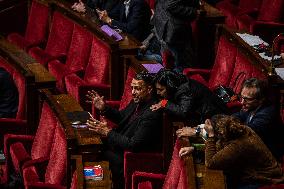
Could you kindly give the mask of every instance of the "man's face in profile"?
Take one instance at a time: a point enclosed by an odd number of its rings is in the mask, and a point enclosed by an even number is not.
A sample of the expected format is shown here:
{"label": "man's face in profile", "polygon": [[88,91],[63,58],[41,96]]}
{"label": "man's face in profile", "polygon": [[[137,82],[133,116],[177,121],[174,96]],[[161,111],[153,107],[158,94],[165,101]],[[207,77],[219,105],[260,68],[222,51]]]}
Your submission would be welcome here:
{"label": "man's face in profile", "polygon": [[261,100],[256,98],[256,95],[257,89],[253,87],[251,88],[244,87],[241,92],[240,99],[242,106],[242,110],[245,111],[255,110],[262,102]]}
{"label": "man's face in profile", "polygon": [[143,80],[139,80],[133,79],[131,83],[132,95],[134,102],[137,103],[144,101],[152,97],[151,96],[152,87],[146,84]]}
{"label": "man's face in profile", "polygon": [[162,98],[167,98],[167,92],[166,87],[158,83],[156,83],[156,90],[158,95]]}

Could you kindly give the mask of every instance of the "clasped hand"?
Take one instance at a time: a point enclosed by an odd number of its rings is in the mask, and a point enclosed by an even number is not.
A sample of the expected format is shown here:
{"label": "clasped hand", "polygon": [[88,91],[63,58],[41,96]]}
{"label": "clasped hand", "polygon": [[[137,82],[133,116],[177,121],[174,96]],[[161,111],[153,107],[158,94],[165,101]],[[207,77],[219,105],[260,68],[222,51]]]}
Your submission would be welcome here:
{"label": "clasped hand", "polygon": [[180,149],[179,153],[179,157],[181,157],[185,155],[190,154],[192,151],[193,153],[194,147],[184,147]]}
{"label": "clasped hand", "polygon": [[87,119],[87,124],[89,128],[89,130],[90,130],[94,131],[100,135],[104,136],[105,138],[111,130],[112,129],[108,128],[107,122],[105,120],[101,121],[95,119],[91,117],[88,121]]}
{"label": "clasped hand", "polygon": [[108,15],[107,11],[105,10],[102,11],[98,9],[96,9],[97,12],[99,16],[99,19],[105,23],[109,23],[111,19]]}
{"label": "clasped hand", "polygon": [[79,12],[80,12],[84,13],[86,10],[84,3],[80,0],[79,1],[79,2],[73,4],[71,8],[76,11]]}
{"label": "clasped hand", "polygon": [[190,137],[196,135],[196,128],[188,127],[184,127],[182,128],[177,130],[176,133],[178,138],[183,137]]}
{"label": "clasped hand", "polygon": [[161,102],[160,102],[156,104],[153,104],[150,108],[152,111],[156,111],[162,108]]}

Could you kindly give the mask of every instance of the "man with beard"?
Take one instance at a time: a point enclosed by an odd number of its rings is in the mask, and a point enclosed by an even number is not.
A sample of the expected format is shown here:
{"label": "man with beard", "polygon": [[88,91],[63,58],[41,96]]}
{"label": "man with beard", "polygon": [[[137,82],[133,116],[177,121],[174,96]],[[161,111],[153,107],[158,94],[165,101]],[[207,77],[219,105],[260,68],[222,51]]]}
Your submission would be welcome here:
{"label": "man with beard", "polygon": [[241,111],[232,115],[238,118],[244,123],[255,131],[261,138],[271,151],[276,158],[282,157],[283,152],[283,148],[284,149],[280,140],[282,137],[278,136],[278,134],[283,135],[283,125],[280,116],[279,112],[272,103],[268,101],[267,97],[268,87],[266,82],[262,80],[255,78],[250,78],[244,82],[242,88],[240,96],[240,101],[242,105]]}
{"label": "man with beard", "polygon": [[137,74],[133,79],[131,83],[132,93],[133,100],[129,103],[125,109],[119,111],[105,105],[103,98],[94,91],[89,91],[88,97],[99,111],[108,119],[118,124],[118,127],[114,129],[109,127],[106,121],[99,121],[91,118],[87,123],[90,130],[93,130],[105,138],[104,143],[106,147],[104,154],[105,158],[110,162],[110,167],[112,172],[114,183],[114,188],[124,188],[123,181],[123,155],[124,151],[140,152],[159,151],[161,150],[162,142],[162,115],[160,111],[152,112],[149,107],[157,102],[153,96],[152,76],[148,73],[141,72]]}

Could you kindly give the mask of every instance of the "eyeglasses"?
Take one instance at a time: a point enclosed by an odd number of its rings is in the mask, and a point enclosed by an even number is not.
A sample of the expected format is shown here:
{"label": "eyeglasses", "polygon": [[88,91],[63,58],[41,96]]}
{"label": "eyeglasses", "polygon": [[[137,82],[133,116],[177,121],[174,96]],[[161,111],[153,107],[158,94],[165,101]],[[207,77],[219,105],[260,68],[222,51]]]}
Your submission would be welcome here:
{"label": "eyeglasses", "polygon": [[246,102],[250,102],[256,99],[255,97],[245,97],[241,95],[238,96],[240,101],[244,100],[242,101]]}

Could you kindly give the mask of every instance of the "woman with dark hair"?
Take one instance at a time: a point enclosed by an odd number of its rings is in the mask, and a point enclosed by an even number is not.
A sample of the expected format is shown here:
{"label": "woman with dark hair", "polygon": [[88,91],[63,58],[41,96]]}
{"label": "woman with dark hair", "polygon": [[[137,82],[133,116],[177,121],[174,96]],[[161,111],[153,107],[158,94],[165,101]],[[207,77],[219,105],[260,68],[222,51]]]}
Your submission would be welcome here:
{"label": "woman with dark hair", "polygon": [[[214,115],[211,120],[207,119],[204,128],[208,134],[208,138],[206,142],[205,155],[205,164],[207,168],[214,169],[223,170],[226,176],[228,189],[256,189],[261,186],[267,184],[276,183],[283,180],[281,167],[263,142],[253,130],[245,125],[241,124],[239,120],[233,116],[221,115]],[[188,147],[181,149],[180,156],[184,155],[192,151],[194,149]]]}
{"label": "woman with dark hair", "polygon": [[162,108],[167,112],[174,115],[187,120],[194,124],[204,123],[205,119],[209,118],[216,114],[221,113],[226,113],[226,105],[213,93],[205,86],[198,82],[194,80],[189,79],[185,76],[176,72],[166,69],[162,69],[155,75],[154,81],[156,88],[158,96],[160,96],[162,100],[158,103],[151,106],[152,112]]}

